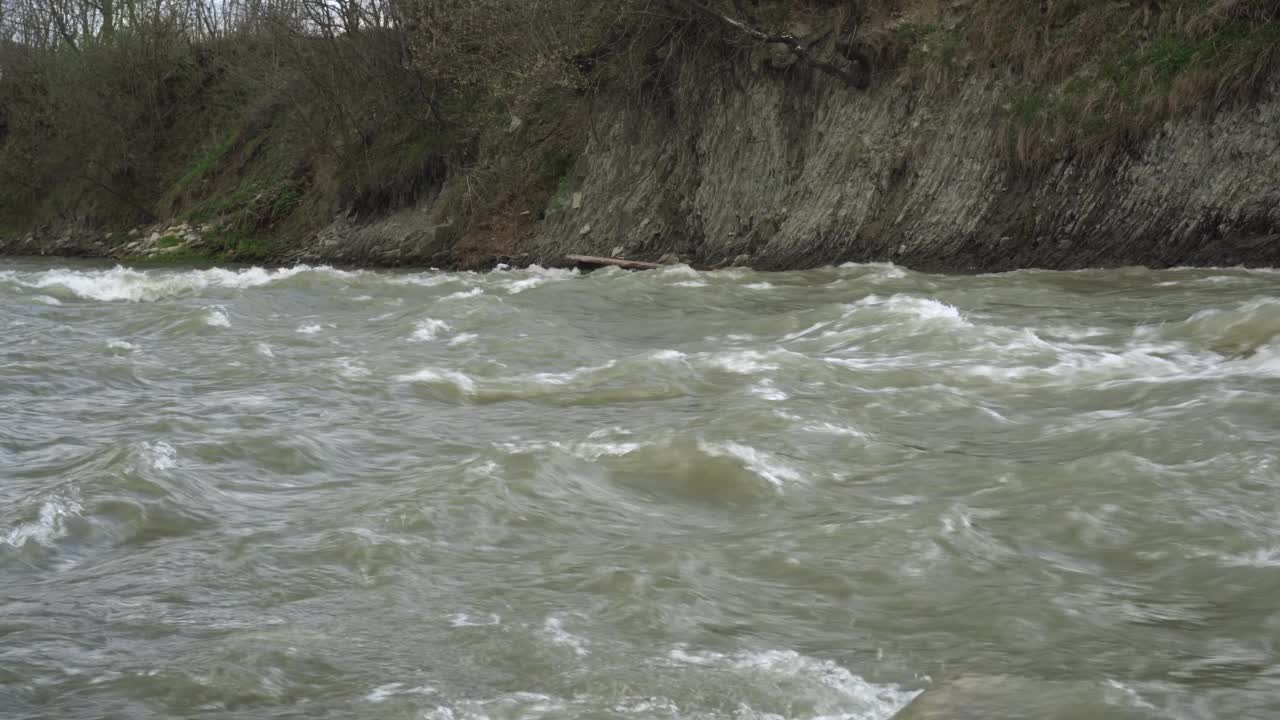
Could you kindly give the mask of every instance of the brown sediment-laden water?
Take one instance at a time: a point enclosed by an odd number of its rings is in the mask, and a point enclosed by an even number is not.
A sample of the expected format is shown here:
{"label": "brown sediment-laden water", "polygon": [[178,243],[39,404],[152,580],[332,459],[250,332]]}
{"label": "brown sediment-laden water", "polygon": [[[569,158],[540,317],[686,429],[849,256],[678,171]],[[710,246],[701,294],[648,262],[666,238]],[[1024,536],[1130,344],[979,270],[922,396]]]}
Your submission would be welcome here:
{"label": "brown sediment-laden water", "polygon": [[1280,273],[1229,269],[1080,271],[941,277],[878,264],[774,274],[670,268],[641,273],[522,269],[485,274],[343,271],[326,268],[127,269],[103,264],[5,259],[0,271],[0,718],[681,718],[885,720],[889,718],[1228,719],[1280,717]]}

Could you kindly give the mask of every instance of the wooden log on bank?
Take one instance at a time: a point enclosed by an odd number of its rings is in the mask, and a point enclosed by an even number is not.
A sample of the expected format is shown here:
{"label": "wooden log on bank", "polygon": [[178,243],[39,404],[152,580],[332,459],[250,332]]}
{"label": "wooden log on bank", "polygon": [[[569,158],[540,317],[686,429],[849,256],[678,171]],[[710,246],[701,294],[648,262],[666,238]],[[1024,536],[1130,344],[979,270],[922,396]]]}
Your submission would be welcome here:
{"label": "wooden log on bank", "polygon": [[628,270],[646,270],[658,269],[664,266],[656,263],[617,258],[577,255],[565,255],[566,261],[581,266],[597,267],[610,266],[617,267]]}

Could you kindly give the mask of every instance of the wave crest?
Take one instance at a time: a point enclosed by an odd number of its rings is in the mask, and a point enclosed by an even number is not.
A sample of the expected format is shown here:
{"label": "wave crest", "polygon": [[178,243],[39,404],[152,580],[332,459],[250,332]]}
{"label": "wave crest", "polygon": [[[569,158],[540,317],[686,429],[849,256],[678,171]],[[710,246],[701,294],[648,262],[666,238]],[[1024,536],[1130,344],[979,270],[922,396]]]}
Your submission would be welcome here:
{"label": "wave crest", "polygon": [[19,522],[3,535],[4,542],[14,548],[21,548],[31,542],[47,547],[52,546],[55,540],[65,537],[68,532],[67,524],[69,520],[81,516],[83,509],[82,504],[73,496],[54,496],[43,502],[39,508],[37,518],[26,522]]}
{"label": "wave crest", "polygon": [[62,293],[79,299],[109,302],[152,302],[167,298],[197,294],[210,288],[233,289],[244,289],[277,283],[307,273],[322,274],[337,277],[349,277],[354,274],[324,266],[299,265],[294,267],[270,270],[257,267],[235,270],[220,268],[174,272],[142,271],[119,266],[106,270],[81,270],[57,269],[40,272],[15,274],[10,279],[25,287]]}

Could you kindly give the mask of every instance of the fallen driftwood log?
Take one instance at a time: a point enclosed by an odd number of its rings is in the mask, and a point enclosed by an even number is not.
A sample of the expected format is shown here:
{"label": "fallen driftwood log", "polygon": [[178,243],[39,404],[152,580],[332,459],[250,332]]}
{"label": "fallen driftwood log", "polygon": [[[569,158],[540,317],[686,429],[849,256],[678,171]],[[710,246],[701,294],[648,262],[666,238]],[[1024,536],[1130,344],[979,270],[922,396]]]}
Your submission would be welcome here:
{"label": "fallen driftwood log", "polygon": [[649,270],[662,268],[662,264],[616,258],[578,255],[565,255],[566,261],[582,266],[611,266],[629,270]]}

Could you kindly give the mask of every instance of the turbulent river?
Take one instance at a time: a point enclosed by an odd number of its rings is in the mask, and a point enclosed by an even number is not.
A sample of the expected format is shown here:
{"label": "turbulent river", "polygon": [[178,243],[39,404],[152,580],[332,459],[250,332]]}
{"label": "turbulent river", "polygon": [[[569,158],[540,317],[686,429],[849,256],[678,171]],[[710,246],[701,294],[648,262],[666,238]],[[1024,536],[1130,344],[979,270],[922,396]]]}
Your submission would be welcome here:
{"label": "turbulent river", "polygon": [[130,269],[90,263],[0,260],[0,718],[669,719],[1271,719],[1280,717],[1280,273],[1237,270],[1123,270],[946,277],[875,264],[778,275],[674,268],[644,273],[519,270],[486,274],[350,272],[326,268]]}

